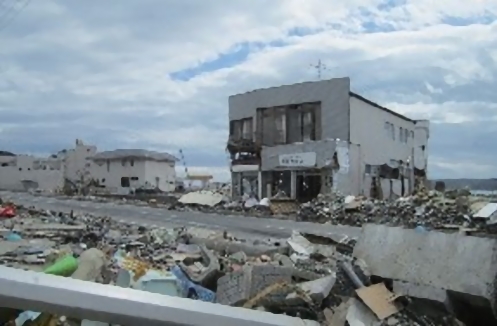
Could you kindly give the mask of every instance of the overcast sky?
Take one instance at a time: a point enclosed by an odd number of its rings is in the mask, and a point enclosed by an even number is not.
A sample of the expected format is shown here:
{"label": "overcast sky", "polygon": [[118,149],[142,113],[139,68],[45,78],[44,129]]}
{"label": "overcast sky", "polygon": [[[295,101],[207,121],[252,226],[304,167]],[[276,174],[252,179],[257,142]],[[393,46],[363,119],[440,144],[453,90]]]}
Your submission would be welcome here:
{"label": "overcast sky", "polygon": [[0,4],[0,149],[21,153],[46,154],[73,146],[76,137],[96,145],[100,150],[120,148],[142,148],[169,152],[175,155],[182,147],[189,168],[197,172],[211,171],[219,180],[228,178],[226,143],[228,131],[228,96],[258,88],[318,79],[316,71],[309,66],[321,59],[328,69],[323,71],[323,78],[350,76],[354,91],[411,118],[431,119],[430,159],[430,178],[461,177],[485,178],[497,176],[497,0],[246,0],[122,0],[116,1],[38,0],[2,0]]}

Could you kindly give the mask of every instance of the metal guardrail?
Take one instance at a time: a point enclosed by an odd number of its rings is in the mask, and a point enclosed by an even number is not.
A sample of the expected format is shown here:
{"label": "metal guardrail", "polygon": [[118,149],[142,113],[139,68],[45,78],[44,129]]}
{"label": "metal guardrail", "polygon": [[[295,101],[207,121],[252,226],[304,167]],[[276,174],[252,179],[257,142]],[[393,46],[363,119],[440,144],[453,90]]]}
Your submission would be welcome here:
{"label": "metal guardrail", "polygon": [[135,325],[160,326],[172,325],[177,326],[211,326],[310,326],[316,323],[283,315],[276,315],[265,312],[232,307],[182,298],[157,294],[114,286],[89,282],[0,266],[0,306],[5,307],[19,309],[54,313],[75,318],[99,321],[114,324],[131,326]]}

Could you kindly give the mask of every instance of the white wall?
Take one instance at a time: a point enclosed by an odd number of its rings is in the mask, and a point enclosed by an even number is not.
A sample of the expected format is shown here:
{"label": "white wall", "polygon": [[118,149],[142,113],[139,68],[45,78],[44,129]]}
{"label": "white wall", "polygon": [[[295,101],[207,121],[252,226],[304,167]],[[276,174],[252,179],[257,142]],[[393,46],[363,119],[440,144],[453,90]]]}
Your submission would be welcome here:
{"label": "white wall", "polygon": [[[168,192],[175,190],[175,183],[176,179],[175,164],[172,162],[159,162],[150,160],[146,162],[145,169],[146,181],[153,186],[158,186],[160,190]],[[159,178],[157,183],[156,178]]]}
{"label": "white wall", "polygon": [[[405,162],[411,156],[415,141],[411,136],[410,131],[414,131],[416,137],[415,123],[401,118],[371,105],[361,100],[354,97],[350,97],[350,139],[351,143],[361,145],[361,151],[362,159],[365,164],[376,165],[388,164],[392,160],[401,160]],[[401,142],[399,138],[399,129],[400,127],[409,129],[409,137],[407,143]],[[385,127],[386,122],[392,123],[395,128],[395,141],[390,137]]]}
{"label": "white wall", "polygon": [[75,181],[79,181],[82,175],[88,176],[90,169],[91,161],[87,159],[94,156],[97,150],[96,146],[84,145],[81,141],[77,142],[75,148],[67,151],[62,157],[64,164],[66,176],[69,180]]}
{"label": "white wall", "polygon": [[38,184],[38,189],[48,191],[54,191],[63,187],[63,169],[54,170],[46,169],[48,170],[37,169],[37,165],[33,163],[36,161],[40,161],[40,159],[27,155],[20,155],[15,157],[14,158],[14,166],[0,166],[0,189],[9,190],[26,190],[23,185],[22,181],[31,181],[34,183]]}
{"label": "white wall", "polygon": [[[130,188],[131,187],[137,188],[145,183],[145,170],[146,160],[132,160],[128,159],[123,162],[121,159],[109,160],[107,164],[106,160],[92,162],[89,169],[91,177],[99,181],[101,185],[105,186],[107,188],[112,192],[123,193],[129,193],[129,188],[121,186],[121,177],[130,177]],[[131,180],[134,177],[138,178],[138,180]],[[130,165],[132,161],[134,165]]]}
{"label": "white wall", "polygon": [[[430,123],[426,120],[418,120],[416,124],[415,137],[414,162],[414,166],[419,169],[426,169],[428,162],[428,151],[429,129]],[[424,151],[422,148],[424,145]]]}

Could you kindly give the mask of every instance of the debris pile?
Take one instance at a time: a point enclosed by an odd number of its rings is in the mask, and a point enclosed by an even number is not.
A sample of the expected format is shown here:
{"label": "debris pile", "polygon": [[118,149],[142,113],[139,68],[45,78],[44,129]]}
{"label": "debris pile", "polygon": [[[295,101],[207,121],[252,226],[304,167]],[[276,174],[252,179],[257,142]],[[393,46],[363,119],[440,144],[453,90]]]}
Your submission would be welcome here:
{"label": "debris pile", "polygon": [[[16,216],[1,220],[3,240],[0,244],[0,263],[11,267],[26,269],[89,281],[163,294],[288,315],[315,321],[323,325],[393,325],[462,325],[446,312],[440,313],[443,322],[409,310],[409,298],[395,294],[380,280],[373,281],[364,262],[352,256],[354,241],[340,240],[295,232],[286,242],[239,240],[225,232],[221,233],[209,232],[208,236],[198,230],[181,228],[147,228],[135,225],[118,223],[110,218],[42,211],[17,207]],[[21,314],[10,315],[6,320],[0,320],[0,325],[16,319],[16,325],[28,325],[23,321],[55,320],[71,320],[62,316],[27,311]]]}
{"label": "debris pile", "polygon": [[424,187],[413,195],[392,200],[382,200],[351,196],[345,196],[338,193],[327,195],[320,195],[312,201],[301,205],[298,215],[298,220],[315,222],[359,226],[368,223],[383,224],[393,226],[403,226],[409,228],[422,227],[432,229],[451,229],[467,231],[481,231],[495,233],[496,229],[493,225],[497,222],[490,216],[480,217],[477,213],[488,204],[488,199],[483,197],[471,196],[469,192],[460,191],[446,194],[435,191],[428,191]]}

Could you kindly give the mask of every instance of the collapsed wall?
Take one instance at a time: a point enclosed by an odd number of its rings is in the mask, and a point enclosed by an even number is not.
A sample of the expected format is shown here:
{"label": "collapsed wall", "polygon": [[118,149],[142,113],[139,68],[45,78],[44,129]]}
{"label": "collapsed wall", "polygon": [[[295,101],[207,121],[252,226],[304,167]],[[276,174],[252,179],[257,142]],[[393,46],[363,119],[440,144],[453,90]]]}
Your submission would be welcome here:
{"label": "collapsed wall", "polygon": [[497,240],[490,238],[483,238],[467,236],[460,234],[448,234],[434,231],[428,232],[368,224],[363,227],[362,235],[354,250],[354,255],[366,262],[371,274],[396,281],[402,281],[417,287],[426,287],[448,291],[453,291],[470,304],[476,304],[480,301],[486,302],[496,317],[497,255]]}

